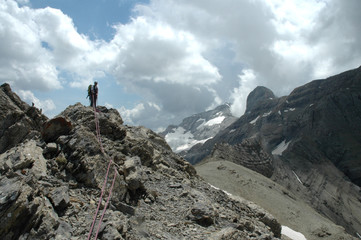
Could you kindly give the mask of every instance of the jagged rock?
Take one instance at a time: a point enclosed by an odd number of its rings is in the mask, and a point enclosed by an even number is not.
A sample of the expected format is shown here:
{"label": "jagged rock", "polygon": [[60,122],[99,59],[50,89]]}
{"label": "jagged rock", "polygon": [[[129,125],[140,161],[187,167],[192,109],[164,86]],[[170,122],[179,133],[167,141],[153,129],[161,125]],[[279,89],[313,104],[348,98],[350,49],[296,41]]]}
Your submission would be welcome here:
{"label": "jagged rock", "polygon": [[47,159],[55,158],[57,155],[59,151],[58,147],[56,143],[48,143],[44,149],[43,152],[44,157]]}
{"label": "jagged rock", "polygon": [[72,126],[70,121],[63,117],[56,117],[44,123],[43,128],[41,132],[43,138],[45,142],[54,142],[59,136],[64,135],[68,135],[72,129]]}
{"label": "jagged rock", "polygon": [[200,202],[196,202],[193,206],[191,210],[191,215],[189,215],[189,218],[197,223],[202,226],[207,227],[213,224],[214,224],[215,215],[214,210],[211,205],[208,205],[204,203]]}
{"label": "jagged rock", "polygon": [[64,210],[68,207],[70,199],[69,201],[69,198],[68,189],[65,185],[61,187],[56,188],[51,192],[49,197],[53,205],[57,212],[60,212]]}
{"label": "jagged rock", "polygon": [[40,136],[40,130],[43,123],[48,118],[42,114],[36,107],[31,107],[20,99],[15,93],[11,91],[10,85],[5,83],[0,88],[0,153],[2,153],[27,139],[32,139]]}
{"label": "jagged rock", "polygon": [[35,140],[30,140],[16,147],[9,150],[0,156],[0,173],[5,174],[10,174],[15,172],[25,174],[30,171],[35,177],[39,179],[46,175],[46,171],[47,167],[46,165],[46,161],[42,154],[43,150],[37,146]]}

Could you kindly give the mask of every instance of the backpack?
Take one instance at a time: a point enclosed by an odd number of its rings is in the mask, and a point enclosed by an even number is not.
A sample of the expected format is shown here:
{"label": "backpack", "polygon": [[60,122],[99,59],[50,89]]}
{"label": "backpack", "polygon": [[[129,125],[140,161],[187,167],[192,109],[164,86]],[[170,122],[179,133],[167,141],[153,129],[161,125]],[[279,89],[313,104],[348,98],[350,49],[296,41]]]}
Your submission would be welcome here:
{"label": "backpack", "polygon": [[92,85],[89,85],[88,88],[88,96],[86,97],[90,97],[92,93]]}

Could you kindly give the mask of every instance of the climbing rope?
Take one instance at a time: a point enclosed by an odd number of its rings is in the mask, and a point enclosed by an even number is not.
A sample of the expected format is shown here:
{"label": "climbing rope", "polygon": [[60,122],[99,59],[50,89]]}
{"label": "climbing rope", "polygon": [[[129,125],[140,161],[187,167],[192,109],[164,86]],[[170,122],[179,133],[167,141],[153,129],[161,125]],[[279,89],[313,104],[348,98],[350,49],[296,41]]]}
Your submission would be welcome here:
{"label": "climbing rope", "polygon": [[109,202],[112,192],[117,174],[117,170],[114,166],[114,173],[115,171],[111,187],[109,191],[109,193],[106,204],[105,204],[101,217],[99,221],[98,226],[96,233],[95,239],[97,239],[98,234],[100,229],[103,218]]}
{"label": "climbing rope", "polygon": [[[109,160],[107,170],[102,188],[101,193],[96,211],[94,215],[93,221],[88,235],[88,240],[90,239],[94,228],[95,223],[100,207],[105,189],[107,182],[110,168],[112,161],[113,160],[109,157],[108,156]],[[100,219],[98,225],[95,237],[96,240],[98,236],[98,235],[104,215],[108,205],[112,192],[115,181],[117,174],[117,170],[114,166],[114,175],[111,187],[109,191],[107,201],[105,205]],[[93,107],[94,115],[96,130],[97,139],[99,143],[101,150],[101,151],[105,157],[106,155],[102,144],[100,132],[99,121],[97,114],[97,111],[95,105],[94,97],[92,94],[93,102]]]}

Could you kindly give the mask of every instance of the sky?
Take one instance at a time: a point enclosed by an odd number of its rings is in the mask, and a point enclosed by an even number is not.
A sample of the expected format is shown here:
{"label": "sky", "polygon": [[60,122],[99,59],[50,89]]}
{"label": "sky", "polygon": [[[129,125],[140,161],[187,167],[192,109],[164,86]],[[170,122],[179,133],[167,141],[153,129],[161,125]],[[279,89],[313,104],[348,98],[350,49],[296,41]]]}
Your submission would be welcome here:
{"label": "sky", "polygon": [[143,126],[159,131],[171,124],[179,124],[183,118],[211,109],[226,102],[230,103],[232,112],[236,117],[244,114],[247,95],[257,86],[269,87],[277,96],[288,95],[294,88],[316,79],[321,79],[361,66],[361,0],[221,0],[34,0],[0,0],[0,84],[7,82],[22,99],[30,104],[34,102],[49,118],[57,115],[68,106],[80,102],[85,105],[90,104],[86,98],[88,85],[97,80],[99,88],[98,104],[118,110],[126,124]]}

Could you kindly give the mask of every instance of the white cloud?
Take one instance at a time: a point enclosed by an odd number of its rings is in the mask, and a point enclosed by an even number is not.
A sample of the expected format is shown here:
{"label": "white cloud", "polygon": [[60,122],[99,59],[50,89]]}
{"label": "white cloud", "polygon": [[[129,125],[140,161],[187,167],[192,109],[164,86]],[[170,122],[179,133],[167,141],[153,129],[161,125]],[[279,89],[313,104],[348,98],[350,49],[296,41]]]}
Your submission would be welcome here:
{"label": "white cloud", "polygon": [[42,109],[42,112],[45,114],[50,111],[54,110],[56,107],[54,103],[51,99],[41,100],[40,100],[30,91],[19,90],[18,93],[21,99],[28,103],[30,105],[32,105],[33,102],[35,104],[33,105],[39,109]]}
{"label": "white cloud", "polygon": [[106,102],[105,104],[104,104],[106,108],[113,108],[115,107],[111,104]]}
{"label": "white cloud", "polygon": [[26,7],[19,8],[15,2],[11,1],[2,1],[0,4],[0,37],[1,41],[0,50],[0,80],[9,82],[12,86],[25,89],[40,89],[45,90],[62,88],[57,76],[58,72],[52,62],[51,54],[45,49],[41,47],[41,41],[37,34],[37,26],[32,20],[31,16],[33,11]]}
{"label": "white cloud", "polygon": [[215,83],[221,79],[218,69],[202,56],[204,49],[199,41],[189,32],[175,29],[164,22],[157,21],[144,17],[132,18],[132,22],[126,25],[119,25],[115,26],[117,33],[111,43],[120,47],[119,55],[114,70],[115,75],[118,76],[118,81],[139,82],[149,81],[157,83],[162,82],[191,85],[207,85]]}
{"label": "white cloud", "polygon": [[249,93],[257,86],[256,81],[256,76],[252,69],[245,69],[247,70],[243,70],[243,72],[239,77],[239,86],[238,88],[234,88],[232,93],[231,94],[232,103],[231,107],[231,111],[234,116],[239,116],[243,115],[246,109],[246,105],[245,104]]}
{"label": "white cloud", "polygon": [[95,78],[100,78],[104,76],[110,61],[114,61],[114,49],[101,40],[97,41],[92,41],[86,36],[78,33],[71,18],[66,15],[60,10],[48,7],[43,9],[32,9],[26,6],[19,7],[17,3],[13,1],[2,1],[0,4],[0,38],[2,43],[0,47],[0,80],[9,82],[12,86],[23,89],[30,89],[49,90],[60,89],[65,83],[61,82],[59,77],[60,71],[65,71],[69,72],[73,79],[67,79],[73,87],[84,87]]}
{"label": "white cloud", "polygon": [[134,120],[132,119],[137,119],[141,115],[145,108],[143,103],[139,103],[141,104],[137,104],[133,109],[127,109],[124,107],[119,108],[118,110],[120,113],[123,119],[123,121],[127,123],[128,124],[133,124],[134,126]]}
{"label": "white cloud", "polygon": [[151,0],[149,4],[136,5],[133,16],[128,23],[114,25],[114,36],[109,42],[101,39],[92,40],[87,36],[78,32],[71,17],[54,8],[34,9],[30,8],[27,0],[9,1],[0,1],[0,81],[9,82],[15,89],[52,91],[68,85],[74,88],[84,88],[95,79],[101,79],[111,75],[116,81],[130,92],[140,95],[144,101],[133,109],[122,109],[125,118],[134,123],[155,127],[177,121],[191,114],[211,108],[226,101],[233,101],[232,110],[239,117],[244,111],[248,93],[258,85],[266,86],[279,95],[287,94],[294,88],[316,78],[323,78],[360,65],[361,57],[361,33],[358,26],[361,21],[361,1],[313,0],[308,1],[288,0],[248,0],[242,1],[226,0],[222,1],[212,0],[185,1],[167,0]]}

